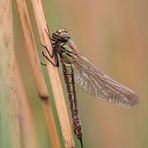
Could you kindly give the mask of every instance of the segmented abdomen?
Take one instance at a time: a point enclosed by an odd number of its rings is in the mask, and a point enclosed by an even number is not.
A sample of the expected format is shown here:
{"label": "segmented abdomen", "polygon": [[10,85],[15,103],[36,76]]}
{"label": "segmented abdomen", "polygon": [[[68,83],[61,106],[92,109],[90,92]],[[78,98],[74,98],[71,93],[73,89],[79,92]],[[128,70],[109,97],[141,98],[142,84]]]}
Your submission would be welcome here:
{"label": "segmented abdomen", "polygon": [[74,77],[74,73],[73,69],[72,64],[64,63],[62,61],[62,65],[64,77],[65,81],[68,94],[68,96],[70,104],[70,108],[72,116],[73,123],[74,133],[76,134],[77,138],[81,139],[82,137],[82,131],[79,115],[76,96],[75,86]]}

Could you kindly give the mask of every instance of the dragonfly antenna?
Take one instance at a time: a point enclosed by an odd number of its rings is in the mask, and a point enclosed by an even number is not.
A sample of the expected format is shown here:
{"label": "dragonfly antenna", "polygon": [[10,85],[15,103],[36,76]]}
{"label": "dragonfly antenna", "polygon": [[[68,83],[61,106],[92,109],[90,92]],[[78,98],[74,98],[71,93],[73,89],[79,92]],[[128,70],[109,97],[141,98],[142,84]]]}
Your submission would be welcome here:
{"label": "dragonfly antenna", "polygon": [[83,145],[82,137],[77,138],[80,140],[81,148],[84,148]]}

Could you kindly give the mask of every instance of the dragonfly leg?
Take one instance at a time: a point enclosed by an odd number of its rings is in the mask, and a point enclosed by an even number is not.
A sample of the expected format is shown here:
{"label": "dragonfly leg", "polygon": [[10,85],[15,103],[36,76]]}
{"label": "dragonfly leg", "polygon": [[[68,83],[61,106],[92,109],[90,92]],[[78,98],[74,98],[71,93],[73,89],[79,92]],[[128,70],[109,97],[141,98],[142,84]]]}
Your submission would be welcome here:
{"label": "dragonfly leg", "polygon": [[48,37],[52,44],[52,45],[56,43],[51,42],[54,41],[50,35],[49,31],[48,30],[50,29],[45,29],[45,31]]}
{"label": "dragonfly leg", "polygon": [[[46,52],[42,51],[43,58],[44,56],[53,66],[58,67],[59,67],[59,63],[58,58],[56,53],[55,56],[56,63],[52,62],[49,58],[45,53]],[[43,63],[42,63],[41,64],[45,66],[47,65]]]}
{"label": "dragonfly leg", "polygon": [[45,45],[41,44],[42,48],[43,46],[51,58],[53,58],[55,53],[53,49],[52,53],[50,53],[47,47],[47,45]]}
{"label": "dragonfly leg", "polygon": [[48,30],[46,28],[45,31],[50,40],[52,40],[52,37],[51,39],[50,34]]}
{"label": "dragonfly leg", "polygon": [[41,62],[41,65],[46,66],[48,65],[46,64]]}

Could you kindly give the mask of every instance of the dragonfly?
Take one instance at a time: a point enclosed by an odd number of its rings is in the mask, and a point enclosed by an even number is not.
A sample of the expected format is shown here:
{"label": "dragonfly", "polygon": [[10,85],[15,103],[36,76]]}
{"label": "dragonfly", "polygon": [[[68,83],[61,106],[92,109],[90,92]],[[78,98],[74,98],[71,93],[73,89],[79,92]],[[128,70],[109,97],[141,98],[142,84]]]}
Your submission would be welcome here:
{"label": "dragonfly", "polygon": [[[62,28],[60,28],[60,29],[53,33],[51,37],[50,38],[50,34],[46,31],[47,34],[52,44],[52,49],[53,47],[52,53],[50,53],[46,45],[41,44],[45,49],[45,51],[42,51],[42,55],[53,65],[57,67],[59,67],[59,57],[61,62],[64,77],[67,90],[71,113],[73,125],[74,132],[77,138],[80,140],[81,146],[83,148],[82,133],[82,128],[79,115],[77,99],[76,92],[75,84],[76,84],[83,90],[87,93],[94,96],[98,99],[99,99],[103,100],[107,102],[116,104],[126,108],[130,108],[135,106],[139,101],[137,100],[139,100],[137,96],[133,91],[121,84],[112,79],[106,75],[100,70],[93,65],[85,56],[83,56],[77,48],[66,29]],[[55,58],[55,62],[52,61],[51,58]],[[44,53],[47,52],[47,54]]]}

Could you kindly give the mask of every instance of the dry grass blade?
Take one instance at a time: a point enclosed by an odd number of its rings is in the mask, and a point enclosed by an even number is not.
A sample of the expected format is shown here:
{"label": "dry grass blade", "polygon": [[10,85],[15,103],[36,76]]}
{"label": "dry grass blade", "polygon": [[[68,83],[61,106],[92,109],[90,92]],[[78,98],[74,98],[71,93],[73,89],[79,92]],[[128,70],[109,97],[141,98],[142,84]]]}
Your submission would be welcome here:
{"label": "dry grass blade", "polygon": [[20,125],[22,136],[22,143],[23,147],[30,148],[28,147],[33,148],[37,148],[37,143],[35,135],[35,132],[33,126],[31,113],[28,103],[28,98],[27,98],[25,90],[23,84],[19,69],[17,62],[16,60],[15,63],[15,77],[16,83],[17,89],[16,87],[18,102],[18,107],[19,113]]}
{"label": "dry grass blade", "polygon": [[3,148],[19,148],[21,147],[20,142],[20,135],[19,120],[17,106],[16,90],[16,86],[15,79],[14,80],[15,75],[14,70],[15,70],[14,65],[14,43],[13,32],[12,11],[12,5],[11,0],[1,0],[0,3],[0,30],[1,28],[0,35],[0,147]]}
{"label": "dry grass blade", "polygon": [[[52,87],[55,100],[55,102],[61,127],[62,128],[62,132],[65,144],[65,147],[74,147],[74,143],[71,130],[68,114],[65,101],[63,92],[62,87],[58,73],[57,69],[52,66],[52,65],[47,63],[48,67],[48,71]],[[37,0],[31,0],[32,2],[33,7],[39,32],[40,34],[41,43],[46,44],[50,52],[52,51],[51,44],[47,35],[45,31],[45,30],[49,30],[47,28],[47,24],[45,18],[42,6],[41,0],[35,1]]]}
{"label": "dry grass blade", "polygon": [[60,147],[58,136],[55,126],[54,120],[53,117],[49,104],[49,99],[47,90],[43,76],[41,70],[41,68],[37,52],[34,39],[30,22],[26,5],[25,0],[15,0],[17,9],[19,16],[22,28],[24,35],[27,52],[29,61],[32,71],[33,75],[37,88],[38,93],[40,97],[42,100],[46,121],[47,119],[48,128],[51,140],[53,147],[58,148]]}

